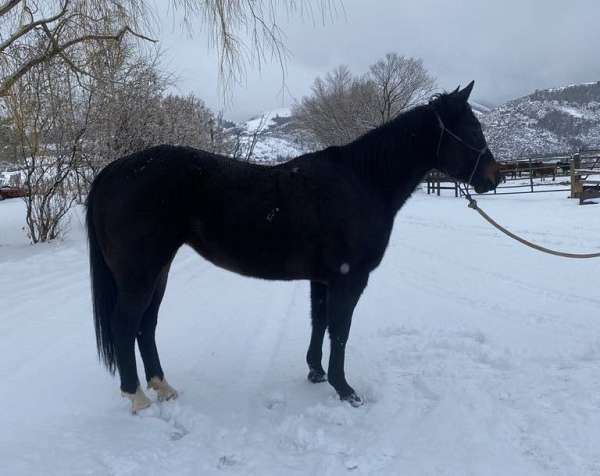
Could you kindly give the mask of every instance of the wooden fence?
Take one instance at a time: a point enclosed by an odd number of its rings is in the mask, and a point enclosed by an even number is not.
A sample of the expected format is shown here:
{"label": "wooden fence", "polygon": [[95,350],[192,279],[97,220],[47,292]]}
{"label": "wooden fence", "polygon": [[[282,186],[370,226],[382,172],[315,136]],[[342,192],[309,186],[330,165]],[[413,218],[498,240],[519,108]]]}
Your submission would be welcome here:
{"label": "wooden fence", "polygon": [[428,175],[426,179],[427,189],[427,194],[437,194],[439,197],[441,194],[441,190],[453,190],[455,197],[459,197],[459,190],[458,183],[446,175],[441,172],[437,170],[432,170]]}
{"label": "wooden fence", "polygon": [[[534,193],[569,192],[571,198],[578,198],[582,204],[588,199],[600,197],[600,180],[593,179],[593,175],[600,175],[600,150],[595,150],[569,154],[537,155],[513,161],[499,162],[503,176],[503,181],[492,194],[499,195]],[[440,171],[435,170],[428,174],[425,180],[428,194],[441,195],[441,190],[451,190],[457,198],[461,193],[455,181]]]}
{"label": "wooden fence", "polygon": [[596,158],[593,162],[588,161],[584,162],[578,153],[576,154],[570,164],[571,188],[570,198],[579,199],[579,205],[587,204],[589,199],[600,198],[600,180],[591,178],[590,176],[600,175],[600,157]]}

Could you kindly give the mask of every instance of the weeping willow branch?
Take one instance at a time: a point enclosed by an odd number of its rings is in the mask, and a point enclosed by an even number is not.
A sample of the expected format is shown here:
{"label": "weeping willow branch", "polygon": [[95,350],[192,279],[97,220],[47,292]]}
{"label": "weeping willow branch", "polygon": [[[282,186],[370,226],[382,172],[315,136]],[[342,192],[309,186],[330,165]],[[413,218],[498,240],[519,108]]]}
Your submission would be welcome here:
{"label": "weeping willow branch", "polygon": [[47,64],[57,58],[63,58],[69,67],[80,72],[84,69],[74,61],[66,61],[68,50],[78,50],[76,57],[85,61],[85,56],[95,51],[121,42],[127,36],[145,41],[156,42],[142,31],[149,26],[149,11],[144,0],[125,0],[118,2],[111,0],[10,0],[0,6],[0,97],[6,97],[13,86],[33,69]]}
{"label": "weeping willow branch", "polygon": [[[0,7],[0,97],[6,96],[15,83],[31,70],[59,57],[78,73],[85,73],[85,69],[73,57],[80,58],[80,54],[66,54],[68,49],[81,48],[84,54],[121,42],[126,35],[144,42],[156,42],[151,38],[152,26],[158,15],[151,0],[7,0]],[[243,79],[249,66],[261,69],[265,61],[275,61],[280,67],[285,85],[286,65],[289,55],[281,22],[292,17],[299,17],[324,23],[337,15],[343,0],[168,0],[175,11],[183,13],[183,23],[191,31],[196,23],[201,24],[218,56],[218,66],[223,92],[229,91],[232,84]]]}
{"label": "weeping willow branch", "polygon": [[299,17],[324,23],[336,16],[342,4],[342,0],[172,0],[173,7],[183,12],[185,25],[193,30],[193,21],[198,18],[202,21],[211,45],[218,53],[218,67],[224,92],[229,91],[232,84],[241,81],[245,76],[248,66],[254,66],[260,70],[266,61],[274,61],[279,65],[284,83],[286,74],[286,64],[290,53],[286,46],[285,34],[281,26],[281,20]]}

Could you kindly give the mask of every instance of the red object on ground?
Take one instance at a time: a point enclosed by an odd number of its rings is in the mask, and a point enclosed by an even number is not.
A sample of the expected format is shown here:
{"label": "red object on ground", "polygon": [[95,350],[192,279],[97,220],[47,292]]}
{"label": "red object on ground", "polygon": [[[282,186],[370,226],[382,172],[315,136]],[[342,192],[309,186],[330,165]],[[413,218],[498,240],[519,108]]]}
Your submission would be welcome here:
{"label": "red object on ground", "polygon": [[15,198],[22,197],[26,196],[26,190],[21,187],[10,187],[6,186],[4,187],[0,187],[0,200],[11,198]]}

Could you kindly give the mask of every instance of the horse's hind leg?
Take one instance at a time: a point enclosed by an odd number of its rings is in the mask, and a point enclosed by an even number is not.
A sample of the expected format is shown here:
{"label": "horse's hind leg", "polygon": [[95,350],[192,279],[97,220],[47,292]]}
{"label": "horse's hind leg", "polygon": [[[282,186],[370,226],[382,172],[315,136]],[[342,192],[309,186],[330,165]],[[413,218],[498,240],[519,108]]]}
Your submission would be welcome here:
{"label": "horse's hind leg", "polygon": [[154,389],[157,393],[159,401],[169,400],[177,397],[177,392],[167,382],[164,377],[164,373],[161,366],[155,340],[155,333],[159,309],[166,287],[169,268],[167,266],[158,278],[156,286],[151,302],[144,314],[137,335],[138,345],[144,366],[148,387]]}
{"label": "horse's hind leg", "polygon": [[149,406],[151,402],[140,387],[137,372],[135,354],[135,340],[144,312],[148,306],[151,296],[151,292],[145,292],[140,290],[130,291],[119,290],[117,302],[111,320],[111,328],[114,340],[116,360],[121,382],[120,387],[123,395],[132,400],[132,412],[135,413]]}
{"label": "horse's hind leg", "polygon": [[321,363],[322,357],[322,347],[325,333],[327,326],[327,285],[312,281],[311,284],[311,312],[312,330],[310,342],[306,358],[309,369],[307,379],[313,383],[326,382],[326,375]]}

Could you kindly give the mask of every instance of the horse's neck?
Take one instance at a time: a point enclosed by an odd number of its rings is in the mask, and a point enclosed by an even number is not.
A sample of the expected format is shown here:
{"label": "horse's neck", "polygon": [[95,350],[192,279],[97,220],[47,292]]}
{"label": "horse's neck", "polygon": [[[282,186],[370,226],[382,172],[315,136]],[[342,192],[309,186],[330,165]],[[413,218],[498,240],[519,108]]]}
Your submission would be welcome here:
{"label": "horse's neck", "polygon": [[358,176],[365,181],[378,193],[382,193],[395,213],[413,192],[429,170],[433,167],[439,133],[434,115],[428,114],[425,107],[418,107],[399,116],[392,121],[370,132],[342,148],[343,159],[356,169]]}

